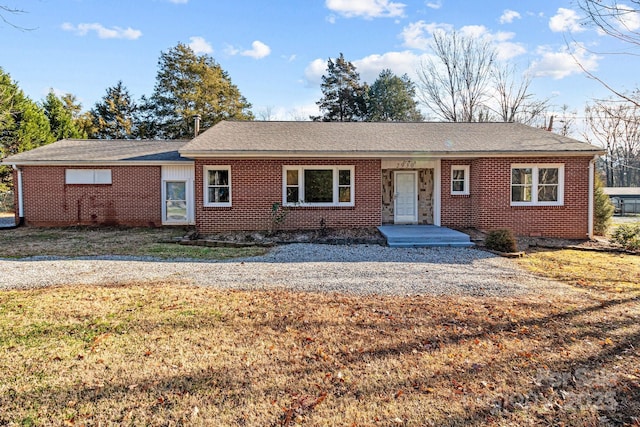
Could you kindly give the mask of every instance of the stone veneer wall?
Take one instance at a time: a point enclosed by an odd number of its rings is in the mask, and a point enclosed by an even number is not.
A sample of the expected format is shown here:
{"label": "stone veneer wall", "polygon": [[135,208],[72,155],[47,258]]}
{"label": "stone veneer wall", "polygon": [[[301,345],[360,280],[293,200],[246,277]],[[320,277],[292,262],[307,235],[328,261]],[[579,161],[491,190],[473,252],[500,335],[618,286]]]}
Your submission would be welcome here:
{"label": "stone veneer wall", "polygon": [[[434,178],[434,169],[418,169],[418,224],[433,224],[433,200]],[[394,204],[393,200],[394,190],[394,169],[382,169],[382,224],[394,224]],[[407,168],[402,171],[410,171]]]}

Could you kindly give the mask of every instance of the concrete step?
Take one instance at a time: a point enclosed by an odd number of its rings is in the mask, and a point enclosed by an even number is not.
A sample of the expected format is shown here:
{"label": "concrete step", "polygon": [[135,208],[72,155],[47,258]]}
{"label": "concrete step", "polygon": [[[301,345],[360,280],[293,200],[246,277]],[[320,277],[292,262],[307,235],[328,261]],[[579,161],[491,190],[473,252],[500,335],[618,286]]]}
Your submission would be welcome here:
{"label": "concrete step", "polygon": [[440,227],[431,225],[390,225],[388,226],[380,226],[378,228],[387,241],[388,246],[393,247],[441,247],[445,246],[452,247],[470,247],[475,245],[470,240],[469,236],[461,232],[444,227]]}

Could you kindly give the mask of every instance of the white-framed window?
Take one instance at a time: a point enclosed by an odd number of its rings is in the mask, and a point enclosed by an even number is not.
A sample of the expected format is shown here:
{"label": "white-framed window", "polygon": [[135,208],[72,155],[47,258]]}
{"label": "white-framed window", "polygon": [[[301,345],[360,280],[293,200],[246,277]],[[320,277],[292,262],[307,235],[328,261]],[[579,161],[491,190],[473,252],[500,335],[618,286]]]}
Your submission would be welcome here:
{"label": "white-framed window", "polygon": [[562,206],[564,202],[564,164],[515,164],[511,166],[511,206]]}
{"label": "white-framed window", "polygon": [[283,204],[289,206],[354,206],[354,166],[283,166]]}
{"label": "white-framed window", "polygon": [[231,206],[231,170],[230,166],[217,166],[204,166],[204,206],[217,207],[226,207]]}
{"label": "white-framed window", "polygon": [[105,185],[112,184],[112,173],[111,169],[65,169],[65,183],[74,185],[79,184],[101,184]]}
{"label": "white-framed window", "polygon": [[470,195],[469,187],[469,183],[470,165],[455,165],[451,167],[451,195]]}

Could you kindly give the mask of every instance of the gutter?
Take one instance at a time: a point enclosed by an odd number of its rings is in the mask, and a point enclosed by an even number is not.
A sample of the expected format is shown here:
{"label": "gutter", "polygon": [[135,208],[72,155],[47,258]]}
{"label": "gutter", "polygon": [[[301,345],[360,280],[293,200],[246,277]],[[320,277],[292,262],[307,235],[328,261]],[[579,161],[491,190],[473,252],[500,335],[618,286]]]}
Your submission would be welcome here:
{"label": "gutter", "polygon": [[594,200],[595,196],[594,192],[595,190],[595,163],[598,157],[596,154],[593,159],[590,160],[589,164],[588,203],[588,231],[587,235],[589,239],[593,239],[594,235]]}
{"label": "gutter", "polygon": [[13,169],[17,171],[17,182],[18,204],[18,215],[19,219],[18,223],[16,227],[24,225],[24,209],[23,205],[24,200],[23,195],[23,189],[22,170],[14,164]]}

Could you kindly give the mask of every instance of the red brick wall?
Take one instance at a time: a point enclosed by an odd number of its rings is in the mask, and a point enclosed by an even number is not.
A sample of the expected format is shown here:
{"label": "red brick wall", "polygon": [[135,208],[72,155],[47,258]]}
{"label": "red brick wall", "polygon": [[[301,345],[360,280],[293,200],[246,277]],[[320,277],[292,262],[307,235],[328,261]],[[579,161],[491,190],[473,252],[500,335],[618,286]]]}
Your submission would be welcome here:
{"label": "red brick wall", "polygon": [[[95,225],[157,226],[161,226],[161,166],[123,166],[104,168],[112,170],[112,185],[65,185],[65,170],[69,167],[57,166],[26,166],[22,168],[25,221],[27,225],[40,226]],[[104,167],[89,168],[85,169],[99,169]]]}
{"label": "red brick wall", "polygon": [[[234,160],[230,159],[202,159],[195,162],[195,178],[196,222],[200,233],[210,233],[235,230],[268,230],[272,225],[270,217],[272,203],[283,201],[282,188],[283,165],[353,165],[355,169],[354,189],[355,207],[291,207],[283,223],[278,226],[279,229],[319,229],[323,219],[327,228],[344,228],[377,226],[381,224],[381,164],[379,160],[323,160],[305,159],[301,160],[279,159]],[[203,169],[205,165],[227,165],[231,166],[232,207],[203,207]]]}
{"label": "red brick wall", "polygon": [[[516,235],[569,238],[586,238],[588,231],[589,162],[592,157],[569,157],[565,158],[487,158],[470,161],[443,160],[441,185],[442,199],[441,225],[458,228],[471,227],[486,231],[501,228],[511,229]],[[564,206],[510,206],[510,180],[511,166],[515,163],[535,164],[540,163],[564,163]],[[470,174],[470,196],[450,196],[451,165],[469,164],[471,169]]]}

